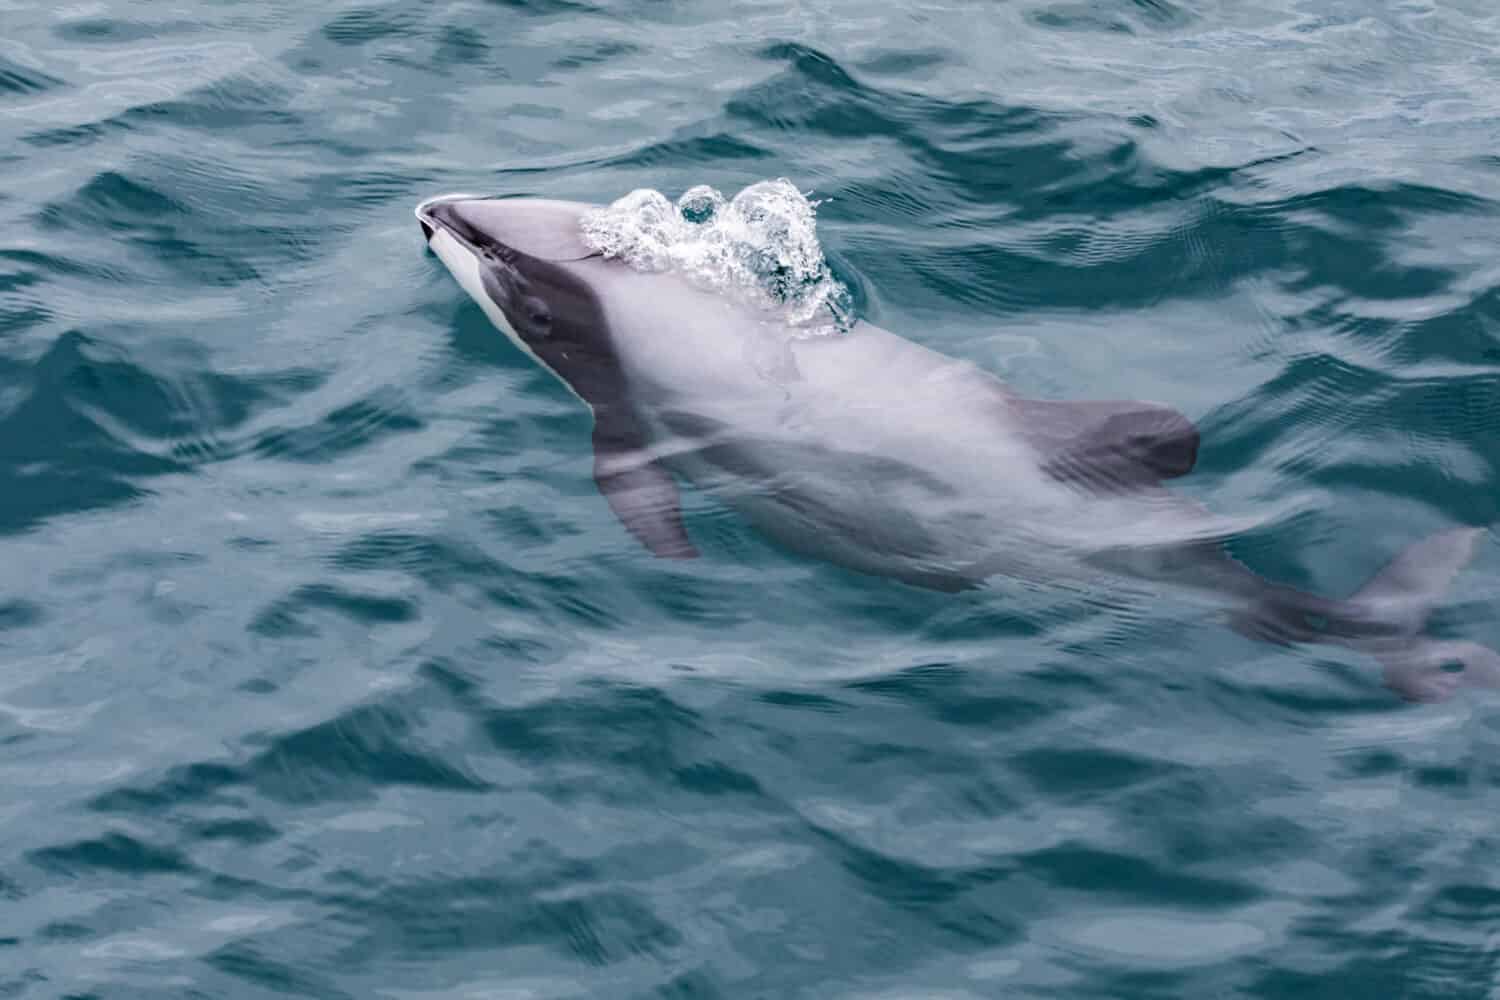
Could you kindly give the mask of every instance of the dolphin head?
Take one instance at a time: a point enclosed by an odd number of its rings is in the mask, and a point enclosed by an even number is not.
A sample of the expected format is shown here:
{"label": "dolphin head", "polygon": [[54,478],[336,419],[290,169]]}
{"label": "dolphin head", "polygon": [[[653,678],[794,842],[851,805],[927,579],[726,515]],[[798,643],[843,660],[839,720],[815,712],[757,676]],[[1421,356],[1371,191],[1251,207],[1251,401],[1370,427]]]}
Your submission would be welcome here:
{"label": "dolphin head", "polygon": [[430,244],[439,230],[445,231],[477,250],[486,249],[498,252],[523,254],[549,261],[569,261],[597,255],[582,239],[581,224],[583,215],[595,207],[584,203],[544,199],[516,198],[487,198],[463,194],[450,194],[429,199],[418,205],[415,211],[421,227]]}
{"label": "dolphin head", "polygon": [[457,194],[428,199],[417,207],[416,214],[429,246],[497,327],[587,398],[574,376],[581,364],[597,353],[604,323],[597,297],[575,264],[601,255],[583,241],[580,225],[583,214],[595,207],[584,203],[524,198],[487,198]]}

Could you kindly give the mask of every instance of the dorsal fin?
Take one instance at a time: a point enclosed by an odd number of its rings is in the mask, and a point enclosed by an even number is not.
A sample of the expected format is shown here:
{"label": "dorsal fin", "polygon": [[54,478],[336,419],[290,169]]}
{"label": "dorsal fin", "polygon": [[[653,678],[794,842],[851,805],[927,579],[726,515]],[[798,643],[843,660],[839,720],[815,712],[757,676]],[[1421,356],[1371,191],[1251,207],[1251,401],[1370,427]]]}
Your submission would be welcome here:
{"label": "dorsal fin", "polygon": [[1194,467],[1200,439],[1194,424],[1174,408],[1156,403],[1133,401],[1057,401],[1012,399],[1023,431],[1041,453],[1043,470],[1057,479],[1084,484],[1099,489],[1118,489],[1156,485],[1160,480],[1184,475]]}

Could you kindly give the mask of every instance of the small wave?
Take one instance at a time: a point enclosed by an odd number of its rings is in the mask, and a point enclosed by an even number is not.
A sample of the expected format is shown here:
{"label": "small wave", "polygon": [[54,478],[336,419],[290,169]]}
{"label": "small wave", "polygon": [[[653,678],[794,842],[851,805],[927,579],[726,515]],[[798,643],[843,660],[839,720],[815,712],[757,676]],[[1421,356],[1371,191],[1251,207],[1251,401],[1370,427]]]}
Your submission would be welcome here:
{"label": "small wave", "polygon": [[755,183],[728,200],[717,190],[704,184],[691,188],[674,203],[656,189],[638,189],[583,218],[584,238],[593,248],[642,272],[677,271],[697,286],[726,295],[784,322],[797,337],[812,337],[846,332],[855,322],[849,290],[832,274],[815,232],[815,204],[785,178]]}
{"label": "small wave", "polygon": [[49,90],[61,85],[62,81],[36,68],[22,66],[0,55],[0,94],[20,94],[25,95],[39,93]]}

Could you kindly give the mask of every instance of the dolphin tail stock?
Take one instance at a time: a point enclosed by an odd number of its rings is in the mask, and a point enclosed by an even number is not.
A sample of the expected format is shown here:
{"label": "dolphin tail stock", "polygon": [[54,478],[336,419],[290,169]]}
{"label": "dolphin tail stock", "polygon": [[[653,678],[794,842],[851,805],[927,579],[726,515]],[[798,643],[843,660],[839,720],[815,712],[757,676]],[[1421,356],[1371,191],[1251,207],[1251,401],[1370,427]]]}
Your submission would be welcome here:
{"label": "dolphin tail stock", "polygon": [[1320,642],[1336,643],[1371,655],[1382,665],[1385,683],[1408,701],[1442,701],[1463,687],[1500,688],[1500,652],[1474,642],[1442,639],[1425,634],[1429,617],[1456,575],[1467,565],[1485,528],[1463,527],[1438,532],[1414,543],[1401,551],[1348,600],[1329,599],[1268,583],[1250,604],[1235,614],[1231,626],[1248,637],[1286,644]]}

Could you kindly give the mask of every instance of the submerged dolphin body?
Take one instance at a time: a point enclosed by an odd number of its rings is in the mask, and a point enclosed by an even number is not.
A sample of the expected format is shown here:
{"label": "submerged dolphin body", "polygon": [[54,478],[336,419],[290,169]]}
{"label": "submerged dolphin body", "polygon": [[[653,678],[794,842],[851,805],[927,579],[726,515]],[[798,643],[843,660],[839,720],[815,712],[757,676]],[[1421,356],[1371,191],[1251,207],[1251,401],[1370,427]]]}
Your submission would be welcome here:
{"label": "submerged dolphin body", "polygon": [[1383,664],[1387,683],[1409,699],[1438,700],[1464,685],[1500,688],[1500,654],[1482,645],[1426,635],[1427,617],[1484,532],[1463,526],[1410,545],[1349,600],[1325,599],[1267,581],[1225,553],[1222,542],[1245,528],[1163,488],[1162,481],[1189,472],[1199,439],[1194,424],[1170,407],[1142,402],[1032,400],[1019,397],[988,373],[861,321],[843,335],[796,339],[728,299],[694,287],[674,273],[642,273],[596,252],[582,239],[580,220],[593,206],[570,202],[447,196],[423,202],[416,211],[429,245],[498,328],[592,409],[595,483],[623,525],[659,558],[688,558],[698,554],[681,520],[678,477],[714,493],[780,545],[857,570],[940,590],[962,590],[999,575],[1043,581],[1123,574],[1228,597],[1239,632],[1278,642],[1332,642],[1370,654]]}

